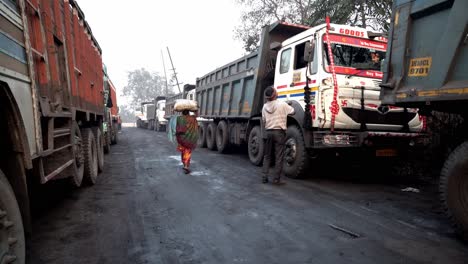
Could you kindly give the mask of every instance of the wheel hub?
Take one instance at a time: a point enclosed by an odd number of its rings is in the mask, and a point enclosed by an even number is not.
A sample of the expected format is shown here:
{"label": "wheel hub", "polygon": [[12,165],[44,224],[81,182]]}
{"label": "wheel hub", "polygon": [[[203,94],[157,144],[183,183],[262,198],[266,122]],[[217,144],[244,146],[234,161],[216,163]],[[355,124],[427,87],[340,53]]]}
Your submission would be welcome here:
{"label": "wheel hub", "polygon": [[294,138],[289,138],[286,142],[285,156],[285,160],[287,164],[287,165],[291,165],[296,160],[297,152],[297,144]]}
{"label": "wheel hub", "polygon": [[251,143],[250,146],[250,152],[255,155],[258,153],[259,145],[258,141],[258,137],[256,135],[254,138],[253,136],[250,142]]}

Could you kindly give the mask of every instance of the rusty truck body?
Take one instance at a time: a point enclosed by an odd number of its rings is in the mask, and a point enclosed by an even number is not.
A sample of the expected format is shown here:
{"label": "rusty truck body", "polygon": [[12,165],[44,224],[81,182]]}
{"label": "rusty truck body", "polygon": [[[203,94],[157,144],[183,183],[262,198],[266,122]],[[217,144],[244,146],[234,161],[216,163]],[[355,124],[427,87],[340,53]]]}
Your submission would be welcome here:
{"label": "rusty truck body", "polygon": [[25,247],[24,230],[29,231],[30,222],[28,187],[28,182],[37,182],[43,184],[56,179],[65,179],[78,188],[85,181],[92,186],[96,181],[98,174],[103,168],[103,155],[104,143],[102,125],[104,118],[104,92],[102,60],[102,51],[91,30],[80,7],[74,0],[0,0],[0,169],[0,220],[11,224],[0,227],[0,236],[9,240],[0,239],[0,254],[3,263],[24,263]]}

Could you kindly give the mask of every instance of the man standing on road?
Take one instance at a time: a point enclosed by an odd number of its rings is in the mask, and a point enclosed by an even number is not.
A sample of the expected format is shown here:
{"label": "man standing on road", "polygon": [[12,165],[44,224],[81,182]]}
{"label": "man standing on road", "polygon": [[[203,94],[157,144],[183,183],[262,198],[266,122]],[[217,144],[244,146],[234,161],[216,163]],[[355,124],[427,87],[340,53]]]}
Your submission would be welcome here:
{"label": "man standing on road", "polygon": [[270,86],[264,90],[264,96],[267,101],[264,105],[262,111],[262,118],[264,129],[265,148],[263,164],[263,174],[262,183],[268,183],[268,177],[273,154],[275,158],[275,166],[273,182],[275,184],[280,184],[280,177],[282,172],[284,155],[287,123],[287,115],[294,115],[294,108],[284,102],[276,100],[277,98],[277,91],[271,86]]}

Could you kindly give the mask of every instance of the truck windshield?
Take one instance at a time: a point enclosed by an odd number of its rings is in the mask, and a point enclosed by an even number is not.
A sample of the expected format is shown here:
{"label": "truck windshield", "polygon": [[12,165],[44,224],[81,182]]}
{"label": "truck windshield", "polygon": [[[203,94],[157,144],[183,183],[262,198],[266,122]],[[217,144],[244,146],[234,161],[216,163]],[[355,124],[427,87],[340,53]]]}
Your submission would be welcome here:
{"label": "truck windshield", "polygon": [[[334,63],[336,67],[337,73],[341,73],[345,74],[350,73],[349,68],[354,69],[365,70],[375,73],[374,75],[379,75],[374,77],[380,77],[380,75],[376,73],[381,71],[381,63],[385,56],[387,48],[387,44],[388,43],[369,39],[341,35],[331,34],[329,35],[332,53],[334,58]],[[326,70],[329,71],[328,66],[330,63],[328,53],[328,46],[326,40],[326,36],[323,36],[324,57],[327,65]]]}
{"label": "truck windshield", "polygon": [[[331,48],[334,59],[335,66],[355,68],[370,70],[381,71],[381,62],[384,57],[385,59],[385,52],[373,49],[353,46],[336,43],[331,43]],[[324,55],[328,66],[330,63],[328,53],[327,55],[328,48],[326,43],[324,43]]]}

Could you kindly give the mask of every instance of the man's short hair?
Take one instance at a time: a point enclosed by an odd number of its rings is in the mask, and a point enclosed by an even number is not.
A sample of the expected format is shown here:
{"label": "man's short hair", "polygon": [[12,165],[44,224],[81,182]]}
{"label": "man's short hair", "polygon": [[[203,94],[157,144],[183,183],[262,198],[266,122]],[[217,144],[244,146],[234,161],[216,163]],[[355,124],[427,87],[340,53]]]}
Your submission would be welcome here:
{"label": "man's short hair", "polygon": [[264,93],[264,97],[268,100],[270,100],[274,98],[276,94],[276,92],[275,88],[272,87],[274,86],[269,86],[265,89]]}

